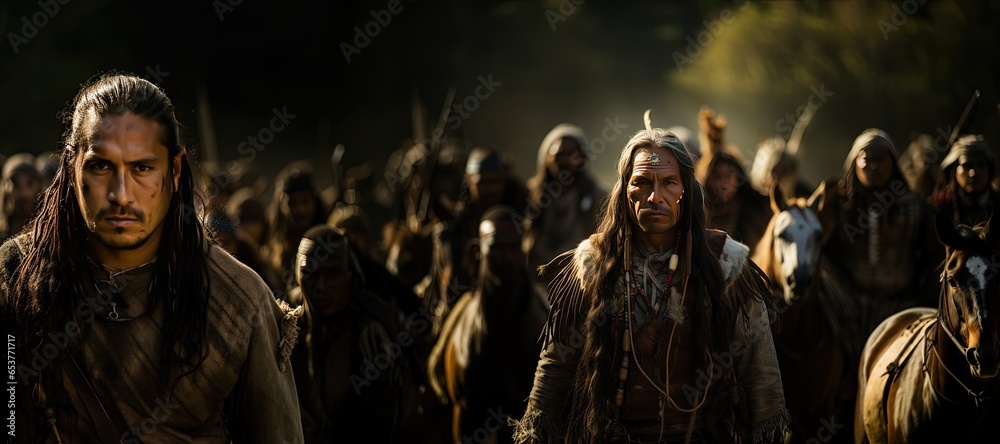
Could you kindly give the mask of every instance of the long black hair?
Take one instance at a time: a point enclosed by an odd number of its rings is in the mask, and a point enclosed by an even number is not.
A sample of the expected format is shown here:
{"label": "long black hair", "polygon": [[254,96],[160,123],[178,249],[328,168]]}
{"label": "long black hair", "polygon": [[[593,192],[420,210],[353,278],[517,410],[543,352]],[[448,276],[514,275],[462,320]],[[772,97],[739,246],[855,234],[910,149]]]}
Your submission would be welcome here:
{"label": "long black hair", "polygon": [[[87,231],[75,191],[78,157],[87,147],[102,118],[130,113],[163,125],[162,143],[167,147],[170,160],[181,155],[181,168],[178,188],[172,191],[169,210],[163,222],[163,235],[158,249],[154,272],[157,284],[153,295],[163,306],[165,313],[162,348],[164,381],[168,380],[173,368],[180,371],[175,381],[197,369],[207,354],[205,343],[209,294],[206,258],[209,244],[205,229],[196,211],[193,173],[186,156],[178,122],[171,101],[159,87],[144,79],[129,75],[110,73],[91,81],[81,89],[63,117],[68,126],[57,174],[45,194],[27,241],[31,247],[26,251],[10,296],[18,325],[24,334],[29,347],[37,345],[47,333],[60,331],[74,319],[74,309],[84,297],[78,277],[86,268],[84,243]],[[168,177],[174,176],[173,163],[168,160]]]}
{"label": "long black hair", "polygon": [[609,196],[603,219],[592,237],[594,272],[582,290],[596,296],[586,298],[593,301],[585,327],[587,331],[580,368],[588,369],[588,373],[580,374],[574,390],[575,396],[568,432],[573,442],[602,437],[609,420],[614,414],[614,389],[617,383],[619,355],[614,357],[620,338],[614,335],[611,328],[602,327],[598,319],[614,305],[615,287],[624,271],[624,259],[630,243],[634,248],[639,242],[635,237],[639,228],[633,217],[627,194],[627,186],[633,170],[635,153],[638,149],[657,147],[670,150],[679,162],[681,179],[685,191],[677,227],[677,249],[682,262],[679,271],[690,272],[692,284],[689,289],[696,301],[711,300],[712,314],[707,313],[702,303],[693,303],[695,344],[711,344],[711,350],[722,350],[732,336],[724,326],[734,325],[736,312],[722,301],[725,279],[716,255],[711,251],[706,234],[706,216],[704,192],[700,184],[695,180],[693,160],[683,143],[673,134],[658,128],[639,131],[628,141],[619,158],[617,180]]}

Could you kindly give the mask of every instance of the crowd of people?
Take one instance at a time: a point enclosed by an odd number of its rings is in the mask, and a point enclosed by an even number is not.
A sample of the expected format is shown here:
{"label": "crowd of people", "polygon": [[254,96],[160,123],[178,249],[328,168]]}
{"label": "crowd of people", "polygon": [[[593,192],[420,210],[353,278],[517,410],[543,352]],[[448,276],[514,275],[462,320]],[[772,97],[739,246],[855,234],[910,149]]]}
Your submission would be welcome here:
{"label": "crowd of people", "polygon": [[[390,156],[383,170],[399,180],[377,183],[372,165],[347,169],[335,158],[333,182],[322,187],[311,164],[299,160],[284,167],[271,182],[244,161],[207,171],[189,163],[170,101],[158,87],[137,77],[110,74],[84,87],[74,101],[63,151],[0,157],[0,307],[20,346],[18,432],[29,442],[139,442],[152,437],[200,442],[336,442],[361,437],[372,442],[555,442],[564,435],[579,441],[781,442],[789,425],[771,336],[780,302],[751,258],[774,212],[768,200],[776,187],[787,197],[807,197],[814,188],[799,177],[797,155],[780,136],[759,144],[752,170],[724,136],[726,122],[707,109],[700,111],[698,130],[646,128],[625,143],[611,191],[593,176],[583,129],[560,123],[540,140],[533,176],[522,182],[501,149],[447,137],[411,141]],[[888,133],[870,128],[850,146],[835,190],[839,220],[823,252],[840,287],[872,307],[844,321],[843,332],[855,360],[869,333],[887,316],[905,307],[937,304],[937,267],[944,255],[931,225],[934,211],[945,211],[959,224],[987,223],[998,198],[995,158],[981,135],[963,135],[941,156],[927,135],[915,136],[902,156]],[[46,366],[27,361],[62,332],[69,338]],[[718,370],[723,352],[735,354],[738,362]],[[712,375],[708,388],[698,384],[699,373]],[[375,213],[392,215],[385,221],[372,220]],[[733,352],[735,343],[752,353]]]}

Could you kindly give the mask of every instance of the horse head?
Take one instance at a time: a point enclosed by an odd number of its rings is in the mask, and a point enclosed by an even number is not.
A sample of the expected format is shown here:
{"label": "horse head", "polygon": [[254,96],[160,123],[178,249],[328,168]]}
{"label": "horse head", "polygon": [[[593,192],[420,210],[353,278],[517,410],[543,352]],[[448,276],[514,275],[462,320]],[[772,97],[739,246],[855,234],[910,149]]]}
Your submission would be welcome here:
{"label": "horse head", "polygon": [[939,319],[948,334],[957,340],[956,345],[964,351],[972,376],[978,379],[991,379],[996,377],[1000,363],[1000,342],[998,338],[999,323],[997,316],[1000,312],[1000,278],[996,277],[1000,261],[1000,230],[990,230],[991,222],[973,228],[965,225],[955,226],[946,212],[938,212],[936,219],[936,229],[939,240],[947,247],[942,276],[942,296],[939,302]]}
{"label": "horse head", "polygon": [[768,250],[760,253],[769,255],[770,266],[766,267],[768,276],[782,287],[785,302],[789,305],[803,297],[817,271],[821,250],[825,240],[823,216],[825,210],[832,206],[826,202],[832,193],[826,193],[827,185],[823,182],[808,199],[797,198],[787,201],[779,187],[772,185],[770,193],[771,206],[774,213],[767,236],[771,245]]}

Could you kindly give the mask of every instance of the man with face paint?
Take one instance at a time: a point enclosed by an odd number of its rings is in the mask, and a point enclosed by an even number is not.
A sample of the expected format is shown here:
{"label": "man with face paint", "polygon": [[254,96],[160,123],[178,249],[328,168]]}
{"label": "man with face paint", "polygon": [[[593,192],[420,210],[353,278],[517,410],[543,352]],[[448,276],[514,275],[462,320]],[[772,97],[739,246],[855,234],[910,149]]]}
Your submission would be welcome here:
{"label": "man with face paint", "polygon": [[719,231],[706,229],[703,191],[695,179],[691,157],[679,139],[661,129],[647,129],[634,135],[621,154],[616,181],[598,231],[574,250],[559,256],[543,269],[543,273],[558,272],[549,287],[551,308],[527,410],[522,420],[516,422],[515,442],[547,443],[568,442],[782,442],[788,422],[769,318],[775,307],[762,272],[748,260],[749,249]]}
{"label": "man with face paint", "polygon": [[522,230],[512,216],[517,213],[508,206],[495,206],[486,211],[479,226],[479,283],[476,289],[463,295],[450,313],[428,361],[428,373],[431,377],[431,384],[438,396],[450,399],[454,414],[453,442],[465,442],[466,436],[478,440],[477,431],[486,424],[489,432],[498,432],[500,442],[510,442],[510,429],[505,428],[508,414],[518,418],[523,412],[523,401],[532,387],[532,374],[539,350],[537,339],[546,318],[547,308],[544,298],[534,286],[522,246]]}
{"label": "man with face paint", "polygon": [[288,293],[289,304],[305,308],[300,323],[302,338],[292,356],[306,443],[333,443],[364,430],[366,439],[376,442],[390,442],[400,421],[402,407],[404,347],[411,345],[399,333],[395,310],[379,297],[364,290],[364,277],[345,235],[332,226],[320,225],[307,230],[298,246],[295,263],[295,278],[298,286]]}
{"label": "man with face paint", "polygon": [[952,213],[954,224],[965,224],[971,226],[987,222],[990,218],[996,205],[1000,200],[1000,194],[990,186],[995,176],[996,164],[994,155],[981,135],[965,135],[958,139],[942,162],[941,167],[940,181],[932,199],[935,208]]}
{"label": "man with face paint", "polygon": [[85,85],[73,101],[58,172],[43,200],[32,228],[0,246],[0,317],[18,341],[17,437],[31,443],[240,442],[255,443],[302,442],[302,431],[289,355],[296,338],[295,313],[283,309],[260,277],[211,242],[194,198],[195,182],[172,103],[161,89],[143,78],[109,73]]}

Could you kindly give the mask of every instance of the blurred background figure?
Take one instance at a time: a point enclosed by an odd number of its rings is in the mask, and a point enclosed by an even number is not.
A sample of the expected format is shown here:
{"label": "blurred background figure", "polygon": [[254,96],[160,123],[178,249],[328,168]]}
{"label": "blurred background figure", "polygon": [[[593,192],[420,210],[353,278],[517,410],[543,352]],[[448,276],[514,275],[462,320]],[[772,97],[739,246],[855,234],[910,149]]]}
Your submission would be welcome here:
{"label": "blurred background figure", "polygon": [[258,197],[256,189],[249,187],[243,187],[234,192],[227,203],[226,213],[236,222],[238,229],[243,235],[244,239],[259,255],[266,243],[270,233],[270,229],[265,206]]}
{"label": "blurred background figure", "polygon": [[313,169],[305,161],[296,161],[288,164],[279,172],[275,180],[275,189],[274,198],[269,209],[269,224],[272,230],[267,246],[265,255],[270,265],[281,277],[286,286],[295,286],[293,261],[295,256],[295,249],[308,227],[324,224],[328,217],[313,179]]}
{"label": "blurred background figure", "polygon": [[433,161],[429,167],[430,171],[429,183],[426,188],[429,194],[431,203],[427,220],[433,222],[449,223],[453,222],[459,210],[460,194],[463,182],[463,169],[466,163],[466,146],[463,140],[455,138],[448,138],[437,152],[432,154]]}
{"label": "blurred background figure", "polygon": [[705,199],[709,217],[708,227],[725,231],[729,236],[753,249],[758,244],[766,229],[772,214],[768,198],[754,190],[749,181],[739,151],[734,147],[726,146],[723,137],[726,121],[707,108],[699,111],[700,143],[703,153],[695,167],[695,177],[705,188]]}
{"label": "blurred background figure", "polygon": [[252,188],[257,196],[262,195],[270,185],[269,181],[269,177],[261,174],[254,166],[254,164],[246,159],[241,158],[226,163],[226,169],[230,174],[232,178],[232,185],[234,190],[238,190],[247,187]]}
{"label": "blurred background figure", "polygon": [[15,235],[22,230],[34,211],[44,185],[42,177],[35,165],[35,157],[28,153],[18,153],[9,157],[3,165],[2,172],[0,176],[0,242]]}
{"label": "blurred background figure", "polygon": [[227,169],[215,169],[206,172],[200,176],[202,182],[200,188],[204,198],[205,210],[206,214],[220,214],[224,212],[233,193],[237,188],[236,182],[238,178],[231,172]]}
{"label": "blurred background figure", "polygon": [[938,163],[933,161],[940,158],[939,154],[935,152],[933,138],[927,134],[917,134],[900,157],[899,166],[911,191],[924,199],[929,199],[934,191],[939,175]]}
{"label": "blurred background figure", "polygon": [[295,278],[297,286],[288,292],[289,305],[305,307],[300,319],[301,335],[291,356],[302,417],[304,435],[307,443],[335,443],[362,432],[370,442],[391,442],[403,417],[413,407],[406,404],[408,391],[404,353],[410,353],[397,342],[399,331],[398,317],[390,305],[364,289],[365,278],[349,246],[348,238],[332,226],[320,225],[305,232],[298,246],[295,263]]}
{"label": "blurred background figure", "polygon": [[551,130],[544,138],[538,151],[536,174],[528,182],[529,200],[525,211],[526,223],[525,249],[528,253],[529,268],[533,270],[546,263],[559,254],[576,247],[578,243],[593,233],[598,222],[600,207],[606,193],[596,182],[587,169],[589,160],[585,148],[587,139],[580,127],[568,124],[560,124]]}
{"label": "blurred background figure", "polygon": [[416,264],[411,263],[408,257],[400,258],[403,272],[397,276],[390,272],[379,258],[379,252],[372,249],[369,240],[371,229],[371,223],[367,214],[360,206],[343,204],[332,210],[327,224],[338,229],[348,238],[350,247],[357,260],[362,271],[366,277],[365,288],[369,291],[382,297],[395,308],[407,314],[417,312],[420,308],[420,300],[413,291],[413,283],[403,278],[420,281],[425,275],[413,270]]}
{"label": "blurred background figure", "polygon": [[548,313],[545,297],[535,286],[522,247],[522,228],[514,218],[518,213],[508,206],[493,206],[484,214],[478,228],[478,251],[479,275],[477,287],[461,297],[450,312],[428,362],[428,374],[435,392],[449,403],[453,410],[452,434],[454,443],[477,442],[510,442],[512,438],[507,422],[508,417],[520,418],[524,414],[525,400],[532,389],[535,365],[540,347],[538,339]]}
{"label": "blurred background figure", "polygon": [[376,194],[389,199],[395,214],[383,227],[383,245],[386,269],[422,300],[423,305],[433,312],[438,309],[451,273],[451,252],[439,247],[441,233],[454,226],[455,217],[460,208],[458,196],[462,179],[461,164],[456,163],[465,156],[459,141],[453,140],[439,145],[414,144],[398,151],[387,162],[385,169],[387,181],[380,183],[380,187]]}
{"label": "blurred background figure", "polygon": [[50,151],[45,151],[38,155],[35,160],[36,168],[39,172],[43,181],[42,190],[46,190],[51,183],[55,176],[59,167],[60,158],[60,154]]}
{"label": "blurred background figure", "polygon": [[262,259],[259,253],[259,249],[255,248],[253,242],[248,240],[248,233],[241,231],[239,225],[234,219],[224,212],[216,212],[206,216],[206,225],[211,231],[217,243],[232,256],[258,274],[262,279],[275,294],[284,291],[281,281],[276,273]]}
{"label": "blurred background figure", "polygon": [[338,144],[333,150],[330,160],[330,167],[331,175],[330,184],[320,192],[321,200],[326,208],[333,209],[343,205],[349,205],[358,206],[365,205],[373,200],[373,191],[376,187],[374,182],[376,166],[374,160],[367,160],[358,165],[346,168],[342,160],[347,148],[342,144]]}
{"label": "blurred background figure", "polygon": [[953,223],[973,226],[989,221],[1000,198],[1000,194],[992,188],[992,182],[996,175],[996,161],[994,155],[981,135],[964,135],[957,140],[941,163],[939,181],[932,199],[934,209],[948,212],[952,215]]}
{"label": "blurred background figure", "polygon": [[366,257],[376,258],[376,252],[370,248],[371,223],[366,212],[359,205],[342,205],[335,208],[331,213],[328,219],[328,224],[342,231],[348,238],[357,251],[362,252]]}
{"label": "blurred background figure", "polygon": [[698,134],[687,127],[678,125],[666,129],[666,131],[674,134],[684,145],[688,150],[692,157],[692,160],[696,162],[702,155],[699,141]]}
{"label": "blurred background figure", "polygon": [[761,195],[769,195],[772,184],[776,183],[781,189],[783,196],[788,198],[809,197],[813,188],[799,177],[799,163],[798,156],[790,153],[785,140],[778,136],[763,140],[758,146],[750,172],[750,181],[754,189]]}
{"label": "blurred background figure", "polygon": [[869,314],[871,319],[864,319],[862,337],[858,337],[855,346],[860,347],[870,331],[885,317],[899,309],[912,307],[926,302],[917,296],[923,293],[932,293],[936,301],[935,283],[937,279],[932,272],[942,258],[927,205],[909,189],[897,164],[898,154],[892,141],[886,133],[878,129],[869,129],[859,135],[844,163],[844,175],[840,184],[840,223],[827,247],[830,259],[844,274],[856,297],[871,302],[878,310]]}
{"label": "blurred background figure", "polygon": [[460,212],[454,224],[449,225],[446,237],[447,243],[451,245],[453,273],[452,282],[465,286],[475,285],[478,274],[478,268],[474,258],[478,240],[478,224],[486,209],[494,205],[503,204],[515,209],[518,216],[523,218],[528,194],[526,188],[511,172],[511,166],[505,163],[501,155],[493,147],[479,146],[472,149],[467,158],[462,191],[460,193]]}
{"label": "blurred background figure", "polygon": [[[837,204],[839,212],[837,228],[823,250],[825,260],[821,264],[825,285],[817,287],[834,329],[834,335],[841,339],[848,357],[847,369],[856,369],[862,348],[869,335],[883,319],[900,310],[920,305],[936,306],[938,274],[933,271],[943,258],[943,250],[938,242],[927,204],[909,189],[897,164],[898,154],[892,141],[883,130],[870,129],[861,133],[855,140],[843,166],[844,174],[839,184]],[[857,380],[856,372],[847,371],[845,377],[840,405],[844,409],[837,417],[852,421]]]}

